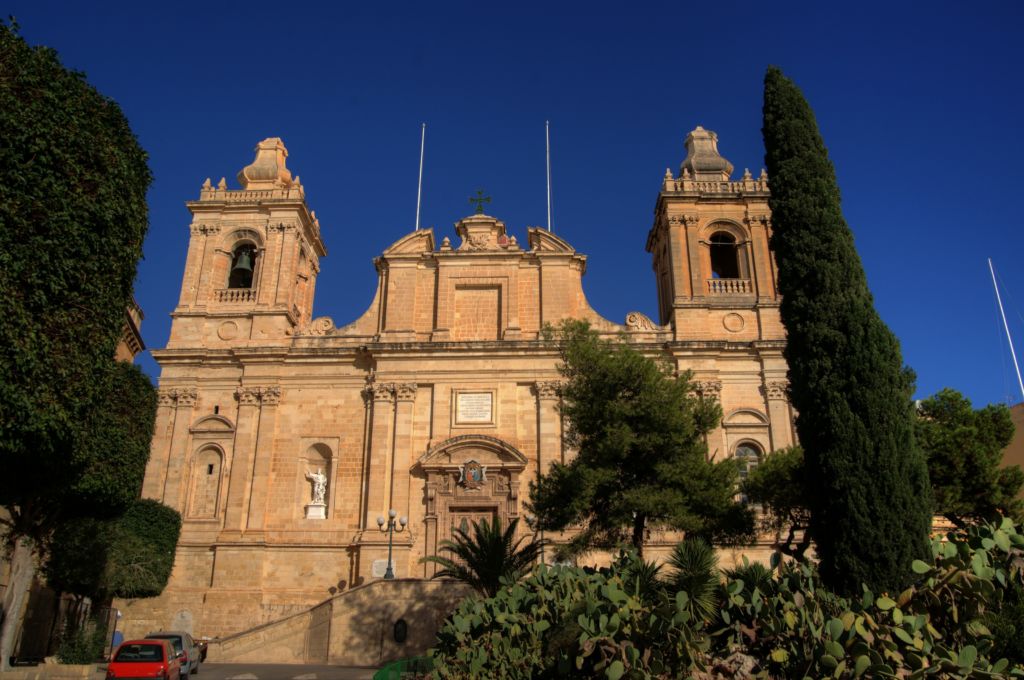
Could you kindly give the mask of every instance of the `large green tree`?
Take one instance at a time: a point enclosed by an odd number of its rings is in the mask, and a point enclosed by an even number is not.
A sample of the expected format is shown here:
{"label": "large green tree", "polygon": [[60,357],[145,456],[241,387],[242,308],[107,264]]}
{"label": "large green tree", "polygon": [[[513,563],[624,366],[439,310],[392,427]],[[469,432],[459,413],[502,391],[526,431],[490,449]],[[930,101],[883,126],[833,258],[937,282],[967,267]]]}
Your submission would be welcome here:
{"label": "large green tree", "polygon": [[[0,632],[0,665],[6,667],[22,614],[25,590],[45,552],[47,540],[61,519],[85,509],[93,513],[118,512],[136,495],[140,463],[131,464],[123,478],[117,458],[144,459],[149,447],[132,448],[146,436],[135,429],[150,427],[154,397],[119,407],[120,390],[131,378],[112,361],[130,296],[147,223],[146,191],[151,179],[145,156],[119,107],[88,84],[82,74],[64,68],[52,49],[29,46],[12,25],[0,25],[0,218],[0,471],[0,504],[4,509],[5,539],[11,561],[11,579],[3,597],[4,620]],[[134,410],[129,424],[119,416]]]}
{"label": "large green tree", "polygon": [[709,462],[705,436],[719,421],[722,411],[715,401],[696,396],[687,374],[675,375],[668,363],[655,361],[623,341],[602,340],[585,322],[571,321],[562,325],[560,343],[562,384],[560,388],[561,411],[567,423],[565,442],[579,452],[569,464],[555,463],[543,477],[531,485],[531,506],[543,530],[579,529],[567,549],[572,553],[630,542],[641,556],[647,530],[653,527],[671,528],[718,539],[749,535],[752,525],[749,511],[735,501],[738,474],[733,461]]}
{"label": "large green tree", "polygon": [[758,518],[759,529],[776,536],[773,549],[802,561],[810,545],[811,538],[809,530],[810,514],[807,507],[806,474],[803,450],[798,445],[773,452],[751,471],[740,487],[751,502],[760,506],[762,511]]}
{"label": "large green tree", "polygon": [[1019,496],[1024,480],[1024,473],[1017,465],[1006,467],[1001,466],[1003,451],[1013,439],[1014,427],[1008,408],[1002,405],[990,405],[975,411],[968,399],[955,390],[947,388],[919,403],[916,429],[917,437],[925,453],[935,501],[935,513],[943,515],[959,526],[969,521],[994,520],[1000,515],[1009,515],[1020,521],[1024,512],[1024,501]]}
{"label": "large green tree", "polygon": [[903,367],[898,341],[876,312],[852,234],[843,217],[834,170],[811,109],[798,87],[773,66],[765,75],[763,132],[770,185],[773,233],[771,244],[777,262],[782,321],[786,328],[791,400],[799,414],[796,423],[807,464],[807,494],[813,534],[824,580],[841,593],[857,594],[863,583],[877,591],[898,592],[912,575],[911,561],[928,557],[931,502],[925,459],[913,435],[912,374]]}

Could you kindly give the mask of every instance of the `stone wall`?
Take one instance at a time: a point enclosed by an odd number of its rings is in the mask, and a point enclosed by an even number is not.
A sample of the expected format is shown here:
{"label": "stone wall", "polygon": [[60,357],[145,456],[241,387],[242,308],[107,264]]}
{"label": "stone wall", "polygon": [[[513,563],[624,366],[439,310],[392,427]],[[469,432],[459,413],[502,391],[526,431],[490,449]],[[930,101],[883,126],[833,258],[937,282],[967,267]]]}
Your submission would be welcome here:
{"label": "stone wall", "polygon": [[[432,646],[437,632],[446,617],[469,592],[466,586],[456,582],[412,579],[375,581],[340,594],[305,611],[210,643],[207,661],[221,663],[308,663],[353,666],[378,666],[393,660],[420,655]],[[408,637],[402,644],[395,640],[394,629],[400,619],[408,625]]]}

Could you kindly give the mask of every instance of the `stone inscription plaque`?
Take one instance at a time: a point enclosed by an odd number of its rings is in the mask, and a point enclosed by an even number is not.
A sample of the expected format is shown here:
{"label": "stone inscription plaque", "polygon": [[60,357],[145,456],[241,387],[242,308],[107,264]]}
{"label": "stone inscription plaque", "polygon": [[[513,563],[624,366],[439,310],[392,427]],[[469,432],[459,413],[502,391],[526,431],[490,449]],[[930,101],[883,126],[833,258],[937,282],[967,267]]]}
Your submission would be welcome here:
{"label": "stone inscription plaque", "polygon": [[493,392],[459,392],[456,398],[456,422],[460,424],[466,424],[489,423],[493,422]]}
{"label": "stone inscription plaque", "polygon": [[386,572],[388,563],[388,559],[377,559],[372,562],[371,567],[371,576],[375,578],[383,578]]}

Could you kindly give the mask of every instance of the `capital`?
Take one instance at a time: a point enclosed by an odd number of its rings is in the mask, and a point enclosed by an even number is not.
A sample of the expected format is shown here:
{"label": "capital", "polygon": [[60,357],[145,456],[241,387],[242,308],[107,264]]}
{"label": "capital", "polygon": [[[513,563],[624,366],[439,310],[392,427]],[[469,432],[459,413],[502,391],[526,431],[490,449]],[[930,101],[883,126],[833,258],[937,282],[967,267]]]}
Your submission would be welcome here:
{"label": "capital", "polygon": [[701,381],[696,381],[694,384],[697,392],[700,396],[711,399],[720,400],[722,388],[722,382],[719,380],[705,380]]}
{"label": "capital", "polygon": [[533,384],[533,391],[539,400],[555,400],[559,398],[558,390],[560,386],[560,383],[556,381],[538,381]]}
{"label": "capital", "polygon": [[367,388],[371,393],[374,401],[392,401],[395,390],[395,385],[392,383],[372,383]]}
{"label": "capital", "polygon": [[195,405],[197,397],[197,392],[196,388],[179,388],[177,391],[177,406],[182,407],[192,407]]}
{"label": "capital", "polygon": [[784,380],[773,380],[771,381],[766,381],[763,387],[764,395],[770,400],[787,400],[788,382]]}
{"label": "capital", "polygon": [[253,387],[240,387],[235,389],[235,396],[240,405],[258,405],[260,399],[259,388]]}
{"label": "capital", "polygon": [[418,386],[416,383],[401,383],[394,385],[395,398],[399,401],[414,401]]}

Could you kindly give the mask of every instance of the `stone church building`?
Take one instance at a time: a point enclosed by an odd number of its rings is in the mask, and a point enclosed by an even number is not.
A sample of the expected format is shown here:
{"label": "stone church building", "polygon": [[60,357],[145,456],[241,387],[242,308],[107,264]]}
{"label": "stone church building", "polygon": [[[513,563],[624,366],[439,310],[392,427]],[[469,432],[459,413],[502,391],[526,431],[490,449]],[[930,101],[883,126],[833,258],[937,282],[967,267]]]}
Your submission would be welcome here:
{"label": "stone church building", "polygon": [[186,628],[200,635],[223,636],[300,612],[334,595],[384,576],[389,542],[377,522],[391,510],[408,521],[394,536],[393,569],[398,579],[430,577],[435,567],[419,562],[459,527],[482,518],[521,519],[520,528],[529,533],[525,508],[529,482],[554,461],[568,461],[556,399],[558,354],[539,337],[543,326],[569,318],[585,319],[609,337],[621,334],[649,353],[665,355],[681,370],[691,370],[700,393],[721,400],[724,422],[709,436],[709,450],[716,459],[735,455],[751,465],[768,452],[794,443],[792,413],[785,396],[784,340],[770,240],[767,176],[731,179],[732,165],[718,153],[716,134],[698,127],[685,139],[686,155],[677,174],[667,171],[658,190],[653,225],[643,246],[650,252],[659,309],[657,321],[635,311],[619,323],[600,317],[589,305],[581,286],[588,259],[555,233],[529,227],[521,243],[498,218],[478,213],[457,221],[453,234],[421,230],[405,234],[375,259],[378,289],[365,314],[351,321],[312,316],[318,271],[329,264],[327,240],[300,184],[286,167],[287,150],[277,137],[258,143],[255,161],[239,173],[240,190],[204,182],[198,199],[187,203],[192,219],[180,296],[166,347],[152,351],[161,368],[156,429],[142,494],[180,510],[184,522],[171,581],[162,597],[123,604],[128,635],[163,627]]}

